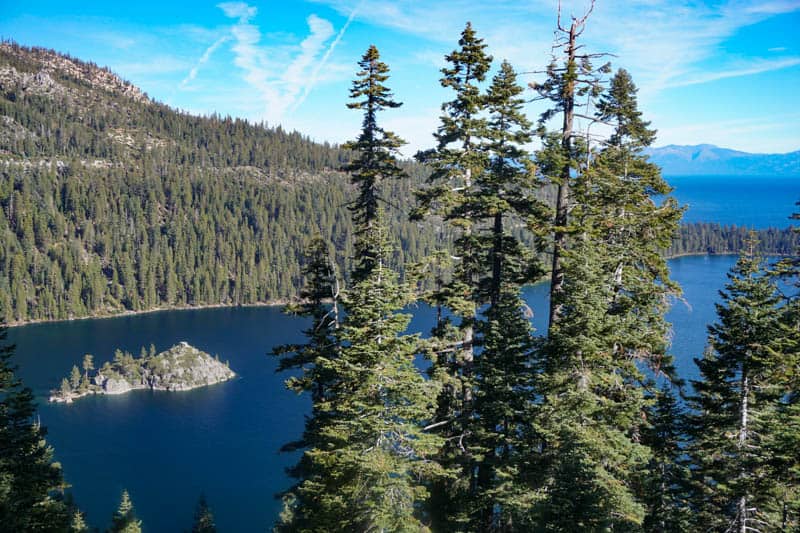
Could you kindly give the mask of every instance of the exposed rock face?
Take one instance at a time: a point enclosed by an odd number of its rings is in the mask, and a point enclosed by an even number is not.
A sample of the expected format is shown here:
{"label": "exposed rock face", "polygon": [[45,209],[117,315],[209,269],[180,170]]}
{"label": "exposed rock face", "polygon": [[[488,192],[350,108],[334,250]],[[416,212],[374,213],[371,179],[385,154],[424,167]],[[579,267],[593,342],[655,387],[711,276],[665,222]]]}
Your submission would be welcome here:
{"label": "exposed rock face", "polygon": [[162,390],[186,390],[227,380],[235,376],[228,366],[191,346],[184,341],[169,350],[148,359],[143,367],[142,383],[151,389]]}
{"label": "exposed rock face", "polygon": [[134,385],[122,378],[112,377],[102,381],[102,391],[107,394],[122,394],[134,389]]}
{"label": "exposed rock face", "polygon": [[38,67],[38,71],[31,73],[18,72],[14,67],[0,69],[0,87],[7,86],[14,82],[22,90],[37,94],[63,93],[67,91],[59,79],[69,79],[84,83],[103,90],[125,96],[139,102],[149,101],[148,97],[137,87],[114,74],[109,69],[99,67],[95,64],[83,62],[57,53],[51,50],[36,47],[32,48],[21,47],[9,42],[2,42],[0,46],[0,51],[12,57],[29,59]]}
{"label": "exposed rock face", "polygon": [[106,363],[88,382],[69,392],[55,391],[51,394],[50,402],[70,402],[77,398],[90,394],[121,394],[138,389],[181,391],[210,385],[231,379],[236,375],[227,365],[185,342],[181,342],[168,350],[157,354],[138,358],[119,352],[113,363]]}

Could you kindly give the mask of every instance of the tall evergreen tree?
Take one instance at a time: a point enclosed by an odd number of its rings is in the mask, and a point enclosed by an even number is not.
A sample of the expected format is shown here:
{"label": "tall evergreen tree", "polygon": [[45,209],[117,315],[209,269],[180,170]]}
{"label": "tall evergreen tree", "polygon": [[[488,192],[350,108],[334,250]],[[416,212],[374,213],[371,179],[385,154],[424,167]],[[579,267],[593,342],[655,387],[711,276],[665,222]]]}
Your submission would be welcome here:
{"label": "tall evergreen tree", "polygon": [[647,424],[642,431],[642,441],[653,453],[645,474],[641,490],[646,508],[646,514],[643,525],[645,531],[656,533],[667,533],[677,531],[687,531],[691,529],[691,511],[688,503],[690,476],[690,471],[686,456],[686,446],[685,411],[669,386],[665,385],[656,393],[653,405],[647,409]]}
{"label": "tall evergreen tree", "polygon": [[216,533],[216,529],[215,520],[204,494],[201,494],[195,513],[192,529],[192,533]]}
{"label": "tall evergreen tree", "polygon": [[324,408],[332,415],[324,430],[329,446],[310,451],[313,459],[329,468],[326,478],[333,481],[319,505],[339,515],[330,527],[351,530],[411,531],[424,529],[420,508],[427,500],[427,483],[439,475],[439,467],[432,459],[441,444],[439,437],[424,431],[424,425],[432,418],[438,383],[424,379],[413,363],[420,344],[416,335],[404,335],[410,316],[396,312],[413,300],[413,292],[409,284],[398,284],[397,275],[388,265],[391,251],[386,240],[386,228],[379,223],[362,237],[370,240],[362,245],[371,249],[377,261],[368,276],[355,283],[347,292],[346,317],[338,336],[342,347],[341,357],[326,362],[326,366],[336,376],[334,390]]}
{"label": "tall evergreen tree", "polygon": [[479,235],[474,231],[476,222],[470,207],[476,187],[476,176],[483,174],[490,164],[484,141],[487,133],[486,98],[481,89],[493,59],[485,51],[487,46],[476,34],[471,24],[467,23],[458,42],[459,48],[444,57],[449,64],[442,69],[441,85],[454,91],[454,98],[442,105],[441,123],[434,135],[438,145],[433,149],[418,153],[417,159],[432,168],[427,187],[416,192],[419,206],[412,215],[412,219],[420,219],[431,214],[440,216],[457,232],[452,253],[456,258],[451,279],[429,297],[431,304],[448,308],[456,322],[442,316],[434,331],[438,344],[431,344],[433,367],[431,371],[443,385],[437,412],[437,428],[447,441],[439,462],[453,474],[450,480],[434,488],[434,529],[443,529],[447,523],[462,524],[470,521],[468,498],[474,487],[474,460],[468,452],[475,397],[474,392],[475,334],[477,311],[481,297],[478,283],[484,257]]}
{"label": "tall evergreen tree", "polygon": [[123,490],[119,506],[112,518],[112,524],[109,531],[112,533],[141,533],[141,521],[136,518],[134,507],[127,490]]}
{"label": "tall evergreen tree", "polygon": [[775,424],[775,407],[785,395],[781,378],[782,366],[780,312],[775,286],[764,273],[760,257],[747,253],[742,256],[729,274],[729,282],[721,293],[722,303],[717,305],[718,322],[709,327],[709,346],[703,357],[695,359],[700,371],[700,379],[692,382],[695,392],[689,402],[693,410],[691,430],[692,438],[691,455],[698,484],[694,500],[696,527],[708,530],[741,532],[776,528],[779,523],[776,494],[777,480],[771,465],[769,435]]}
{"label": "tall evergreen tree", "polygon": [[[400,107],[402,104],[394,100],[390,89],[384,84],[388,79],[389,67],[381,61],[378,49],[372,44],[359,62],[360,70],[350,92],[350,98],[357,100],[347,104],[348,108],[362,110],[363,116],[361,133],[356,140],[345,143],[344,148],[355,151],[357,155],[344,169],[350,174],[352,182],[358,187],[359,195],[351,207],[356,231],[368,231],[376,219],[379,202],[379,186],[382,181],[393,178],[407,177],[405,173],[399,166],[396,159],[399,149],[405,142],[392,132],[385,130],[379,126],[377,119],[378,112],[388,109]],[[356,252],[365,270],[358,268],[353,273],[355,279],[366,274],[371,267],[370,250],[356,248]]]}
{"label": "tall evergreen tree", "polygon": [[[286,312],[311,319],[309,327],[302,332],[307,340],[305,344],[293,344],[274,347],[273,354],[281,357],[277,371],[294,369],[303,372],[298,376],[290,377],[286,383],[288,388],[298,393],[311,393],[312,413],[307,417],[303,437],[284,446],[283,451],[289,451],[325,446],[326,441],[321,431],[325,424],[327,415],[322,405],[330,395],[329,388],[333,383],[334,375],[323,362],[337,357],[339,350],[335,332],[339,325],[338,311],[340,303],[339,283],[337,279],[327,243],[318,234],[312,240],[309,246],[303,271],[306,279],[299,301],[286,307]],[[276,529],[289,531],[302,530],[307,525],[307,519],[312,520],[316,511],[313,501],[304,500],[305,491],[297,490],[305,482],[309,482],[319,476],[317,466],[308,454],[304,454],[296,465],[288,471],[298,482],[284,496],[284,509]]]}
{"label": "tall evergreen tree", "polygon": [[15,376],[15,369],[11,362],[14,352],[14,346],[5,343],[7,331],[4,326],[0,326],[0,524],[5,531],[68,531],[71,518],[70,509],[62,502],[61,495],[65,486],[60,465],[53,461],[53,450],[45,441],[46,430],[35,419],[35,405],[32,391],[23,385],[20,379]]}
{"label": "tall evergreen tree", "polygon": [[75,511],[72,516],[72,521],[69,528],[70,533],[87,533],[90,531],[88,526],[85,522],[83,515],[80,511]]}
{"label": "tall evergreen tree", "polygon": [[[574,202],[571,191],[573,183],[581,180],[582,164],[586,157],[587,145],[575,141],[580,134],[576,131],[575,122],[579,97],[585,96],[591,99],[597,97],[602,89],[600,76],[608,71],[608,66],[604,65],[598,69],[592,66],[592,60],[603,55],[581,52],[582,46],[579,42],[594,7],[594,0],[582,17],[571,17],[569,28],[562,24],[560,2],[554,48],[558,51],[545,72],[547,77],[543,83],[530,83],[531,88],[537,92],[540,99],[552,101],[552,107],[541,114],[539,122],[543,145],[537,157],[541,171],[557,188],[555,212],[552,228],[553,239],[550,294],[549,327],[553,326],[560,318],[563,305],[561,298],[565,279],[563,255],[568,246],[569,235],[572,231],[569,216],[571,206]],[[557,132],[546,133],[546,124],[556,115],[561,115],[561,127]]]}
{"label": "tall evergreen tree", "polygon": [[[438,466],[431,458],[442,443],[438,437],[423,430],[432,417],[438,384],[425,379],[415,367],[414,360],[420,348],[417,335],[403,335],[410,317],[397,311],[412,301],[413,291],[410,284],[397,282],[398,275],[390,266],[392,254],[382,209],[378,208],[375,186],[387,174],[374,172],[369,153],[382,149],[371,142],[379,128],[374,119],[375,108],[367,106],[352,106],[366,111],[360,145],[353,145],[360,155],[349,168],[355,184],[359,186],[359,197],[352,207],[356,239],[355,248],[357,255],[351,277],[353,281],[343,301],[345,319],[334,333],[336,351],[315,359],[316,374],[312,379],[325,385],[314,406],[313,442],[307,439],[308,448],[301,464],[305,477],[292,491],[283,519],[285,529],[295,531],[424,531],[427,484],[440,473]],[[375,78],[371,83],[356,80],[352,97],[364,96],[363,90],[385,80],[388,67],[378,62],[377,50],[371,46],[362,62],[359,77]],[[396,166],[391,150],[383,151],[384,169]],[[377,94],[385,95],[389,92],[384,86]]]}
{"label": "tall evergreen tree", "polygon": [[543,373],[539,381],[543,399],[538,407],[537,430],[544,442],[539,459],[545,482],[541,488],[541,499],[537,508],[537,520],[553,531],[637,529],[644,519],[644,506],[635,493],[636,483],[650,458],[649,450],[641,444],[637,436],[645,404],[640,384],[645,380],[633,354],[618,352],[615,345],[617,321],[608,315],[608,306],[613,294],[612,285],[604,274],[601,251],[588,239],[575,241],[563,258],[565,275],[562,316],[552,328],[544,346]]}
{"label": "tall evergreen tree", "polygon": [[[625,71],[618,71],[597,105],[597,119],[613,126],[613,133],[600,151],[591,151],[569,186],[569,228],[559,252],[560,286],[552,295],[554,299],[548,338],[541,353],[543,362],[541,431],[545,438],[543,466],[549,473],[542,508],[546,522],[552,521],[559,528],[639,527],[646,512],[640,495],[636,493],[637,481],[650,458],[649,451],[641,442],[641,422],[647,405],[645,368],[670,377],[675,372],[668,352],[669,326],[664,317],[669,305],[668,297],[679,289],[669,278],[666,262],[660,253],[670,242],[682,213],[671,199],[658,206],[652,197],[670,192],[657,167],[647,162],[641,150],[653,141],[655,134],[642,119],[636,103],[636,89]],[[554,160],[545,158],[545,165],[552,165]]]}
{"label": "tall evergreen tree", "polygon": [[477,337],[483,349],[476,356],[475,386],[476,390],[474,439],[475,443],[470,450],[479,459],[476,473],[473,529],[508,530],[519,526],[523,511],[530,502],[526,494],[531,492],[529,460],[531,429],[531,403],[535,393],[533,359],[533,344],[530,325],[523,313],[524,305],[520,298],[521,286],[540,277],[543,270],[532,254],[509,230],[509,226],[523,224],[538,230],[546,225],[548,208],[534,197],[539,184],[535,176],[533,163],[524,147],[531,139],[530,123],[523,114],[523,88],[517,84],[515,71],[504,61],[486,94],[488,121],[484,143],[489,159],[489,166],[476,177],[475,190],[466,196],[465,217],[471,219],[479,230],[475,233],[484,255],[477,280],[478,304],[489,304],[483,316],[477,322]]}
{"label": "tall evergreen tree", "polygon": [[[780,507],[780,522],[779,526],[781,531],[794,531],[800,529],[800,456],[797,452],[800,447],[800,289],[800,244],[792,255],[778,262],[772,273],[779,275],[783,282],[791,287],[783,296],[783,300],[781,306],[781,362],[778,368],[785,391],[775,410],[775,415],[768,437],[768,446],[773,458],[776,478],[779,483],[777,494]],[[800,211],[790,217],[795,220],[800,220]],[[800,235],[800,227],[793,227],[794,232]]]}

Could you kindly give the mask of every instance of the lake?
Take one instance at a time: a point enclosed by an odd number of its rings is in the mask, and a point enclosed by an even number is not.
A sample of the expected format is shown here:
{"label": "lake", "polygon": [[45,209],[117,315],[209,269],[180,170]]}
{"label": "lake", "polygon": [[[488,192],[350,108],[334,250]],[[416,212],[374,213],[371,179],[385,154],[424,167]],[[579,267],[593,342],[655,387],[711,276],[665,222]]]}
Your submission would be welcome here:
{"label": "lake", "polygon": [[[276,361],[266,354],[275,345],[299,340],[304,321],[284,315],[276,307],[250,307],[161,312],[115,318],[29,325],[9,330],[9,340],[16,343],[20,377],[33,388],[40,402],[39,412],[76,500],[92,525],[107,528],[123,487],[130,492],[145,531],[179,531],[190,528],[196,499],[205,491],[221,531],[263,531],[269,529],[281,506],[272,496],[290,484],[284,471],[298,456],[277,452],[282,444],[300,435],[309,401],[283,389],[284,375],[275,375]],[[86,353],[94,354],[96,366],[111,358],[116,347],[138,355],[140,347],[152,343],[161,351],[183,340],[226,361],[240,376],[234,380],[203,389],[184,392],[135,391],[122,396],[98,396],[81,399],[70,405],[46,403],[46,395]],[[673,276],[684,288],[685,301],[675,303],[669,316],[674,326],[673,349],[682,377],[696,377],[692,357],[702,355],[706,335],[705,325],[715,319],[714,302],[735,256],[691,256],[669,261]],[[526,287],[524,296],[535,312],[533,323],[542,332],[546,319],[547,284]],[[434,319],[432,310],[424,306],[413,309],[412,331],[427,331]]]}
{"label": "lake", "polygon": [[665,176],[668,183],[674,187],[673,195],[681,205],[687,205],[688,209],[683,218],[683,223],[700,222],[716,222],[726,225],[732,224],[760,229],[770,227],[784,228],[790,224],[788,218],[791,213],[798,211],[795,202],[800,201],[800,177],[748,176]]}

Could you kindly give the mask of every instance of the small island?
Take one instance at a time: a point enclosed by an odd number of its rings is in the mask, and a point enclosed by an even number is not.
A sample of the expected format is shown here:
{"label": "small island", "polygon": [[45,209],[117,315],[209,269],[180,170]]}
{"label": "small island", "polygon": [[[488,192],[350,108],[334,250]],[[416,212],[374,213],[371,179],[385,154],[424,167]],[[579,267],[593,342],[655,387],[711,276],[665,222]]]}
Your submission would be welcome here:
{"label": "small island", "polygon": [[138,358],[129,353],[117,349],[113,362],[107,362],[94,373],[93,357],[88,354],[84,356],[82,364],[83,373],[78,369],[77,365],[73,366],[70,376],[63,379],[60,388],[51,392],[50,401],[70,403],[76,399],[91,394],[120,394],[139,389],[182,391],[210,385],[229,380],[237,375],[229,368],[228,363],[199,350],[184,341],[163,352],[157,354],[152,344],[149,352],[143,348]]}

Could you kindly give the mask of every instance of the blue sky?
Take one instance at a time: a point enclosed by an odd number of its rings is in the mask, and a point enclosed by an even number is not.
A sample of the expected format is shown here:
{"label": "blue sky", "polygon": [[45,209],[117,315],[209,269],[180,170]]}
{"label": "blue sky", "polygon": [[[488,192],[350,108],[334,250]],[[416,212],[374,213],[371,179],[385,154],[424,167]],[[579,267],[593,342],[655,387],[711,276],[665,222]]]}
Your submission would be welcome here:
{"label": "blue sky", "polygon": [[[495,57],[495,67],[506,58],[521,72],[539,70],[549,62],[557,0],[440,0],[345,0],[217,2],[84,2],[0,0],[0,36],[27,45],[46,46],[112,69],[156,99],[193,113],[231,115],[296,129],[316,139],[341,142],[357,135],[361,116],[344,108],[357,61],[370,44],[376,44],[393,72],[389,84],[404,107],[384,113],[383,124],[408,140],[407,154],[431,145],[441,102],[451,97],[438,83],[444,55],[454,49],[465,22],[470,20]],[[640,106],[659,132],[657,145],[710,143],[752,152],[786,152],[800,149],[800,0],[736,0],[703,2],[687,0],[598,0],[584,36],[588,50],[614,53],[613,66],[628,68],[640,89]],[[564,0],[564,13],[582,14],[589,0]],[[530,104],[531,118],[541,111],[541,104]],[[537,80],[536,75],[521,75],[524,82]]]}

